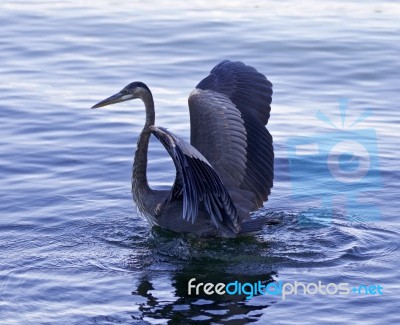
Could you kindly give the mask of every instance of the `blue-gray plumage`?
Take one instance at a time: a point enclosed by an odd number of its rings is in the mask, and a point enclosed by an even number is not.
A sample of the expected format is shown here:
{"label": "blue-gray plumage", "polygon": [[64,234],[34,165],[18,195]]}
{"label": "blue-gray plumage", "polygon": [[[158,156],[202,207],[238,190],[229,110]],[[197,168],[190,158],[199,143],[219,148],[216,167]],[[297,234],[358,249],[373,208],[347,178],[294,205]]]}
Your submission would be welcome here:
{"label": "blue-gray plumage", "polygon": [[[265,126],[268,122],[272,97],[272,84],[253,68],[240,62],[223,61],[213,68],[208,76],[200,82],[189,96],[189,106],[191,126],[191,145],[164,128],[155,126],[154,101],[150,90],[143,82],[133,82],[116,94],[91,107],[95,108],[137,98],[143,99],[146,110],[146,119],[144,128],[139,137],[133,165],[132,182],[133,197],[140,211],[152,225],[157,225],[178,232],[194,233],[200,236],[211,236],[232,237],[261,230],[268,220],[264,218],[254,220],[250,218],[250,212],[260,208],[269,195],[273,184],[273,171],[274,155],[271,136]],[[150,134],[157,137],[169,153],[176,168],[176,179],[171,189],[167,191],[154,190],[149,187],[147,180],[147,156]]]}

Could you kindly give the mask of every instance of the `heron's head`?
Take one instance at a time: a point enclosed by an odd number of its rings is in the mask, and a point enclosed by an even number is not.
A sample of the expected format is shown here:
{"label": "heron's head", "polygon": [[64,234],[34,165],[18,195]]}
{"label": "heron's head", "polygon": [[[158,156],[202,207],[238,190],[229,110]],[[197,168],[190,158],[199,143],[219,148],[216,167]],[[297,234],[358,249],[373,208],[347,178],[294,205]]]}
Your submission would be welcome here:
{"label": "heron's head", "polygon": [[135,81],[131,83],[125,87],[119,92],[101,101],[93,106],[92,109],[101,107],[117,103],[134,99],[138,98],[142,98],[142,99],[146,96],[151,95],[150,89],[142,82]]}

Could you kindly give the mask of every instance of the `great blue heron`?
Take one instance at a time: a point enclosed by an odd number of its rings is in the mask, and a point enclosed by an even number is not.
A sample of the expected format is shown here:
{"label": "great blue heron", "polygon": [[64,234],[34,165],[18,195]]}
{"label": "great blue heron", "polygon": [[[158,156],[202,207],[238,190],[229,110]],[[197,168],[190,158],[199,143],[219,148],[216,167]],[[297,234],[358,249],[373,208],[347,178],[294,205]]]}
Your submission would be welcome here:
{"label": "great blue heron", "polygon": [[[272,138],[266,127],[270,114],[270,106],[272,99],[272,84],[265,76],[241,62],[233,62],[225,60],[213,68],[208,76],[199,83],[188,97],[191,127],[191,145],[166,129],[155,125],[155,114],[153,97],[149,88],[143,82],[133,82],[114,95],[96,104],[91,108],[96,108],[129,100],[139,98],[144,102],[146,111],[145,125],[139,137],[133,165],[132,186],[133,197],[140,212],[144,215],[151,225],[156,225],[178,232],[193,233],[200,236],[211,236],[232,237],[261,230],[267,220],[263,218],[259,219],[252,219],[249,213],[261,207],[270,194],[273,183],[273,170],[274,156]],[[148,144],[151,134],[155,135],[167,150],[173,161],[176,168],[176,179],[170,190],[157,190],[150,188],[147,179]]]}

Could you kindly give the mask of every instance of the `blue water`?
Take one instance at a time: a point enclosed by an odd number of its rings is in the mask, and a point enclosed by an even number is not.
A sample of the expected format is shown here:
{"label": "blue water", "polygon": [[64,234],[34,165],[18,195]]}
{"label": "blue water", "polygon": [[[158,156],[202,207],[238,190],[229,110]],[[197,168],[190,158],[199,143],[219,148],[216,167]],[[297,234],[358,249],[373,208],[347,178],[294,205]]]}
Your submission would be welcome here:
{"label": "blue water", "polygon": [[[200,322],[205,323],[244,324],[249,322],[278,324],[399,323],[399,200],[398,141],[399,136],[400,6],[396,1],[232,1],[192,2],[94,1],[90,4],[74,1],[5,1],[0,3],[0,93],[0,173],[0,324],[151,324]],[[213,66],[223,59],[241,60],[267,75],[275,86],[269,129],[274,138],[276,174],[272,195],[259,214],[267,214],[282,223],[267,228],[255,238],[230,240],[204,240],[153,230],[140,218],[130,198],[130,172],[136,140],[144,122],[143,105],[137,101],[94,110],[88,108],[135,80],[143,81],[152,89],[156,102],[157,124],[168,128],[185,139],[189,139],[188,94]],[[243,295],[189,295],[187,285],[190,278],[213,283],[272,281],[361,285],[381,285],[384,294],[312,295],[260,295],[249,300]],[[360,142],[370,156],[368,173],[356,181],[352,174],[363,160],[349,148],[339,147],[344,154],[337,160],[352,185],[327,169],[327,155],[341,140]],[[149,175],[152,186],[167,189],[174,178],[174,167],[161,145],[155,139],[151,144]],[[305,136],[308,145],[316,142],[327,154],[316,154],[310,146],[294,152],[292,145]],[[366,110],[370,112],[365,120],[351,126]],[[344,97],[347,101],[345,113],[339,109]],[[322,111],[328,118],[322,121],[315,116]],[[351,206],[355,196],[363,202]]]}

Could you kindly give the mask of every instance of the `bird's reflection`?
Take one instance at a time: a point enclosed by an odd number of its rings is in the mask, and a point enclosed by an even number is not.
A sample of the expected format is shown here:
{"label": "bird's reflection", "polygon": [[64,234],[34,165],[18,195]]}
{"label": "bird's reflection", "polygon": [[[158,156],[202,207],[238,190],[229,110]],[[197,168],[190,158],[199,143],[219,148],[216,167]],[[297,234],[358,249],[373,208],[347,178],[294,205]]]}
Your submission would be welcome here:
{"label": "bird's reflection", "polygon": [[[274,281],[273,277],[277,274],[263,258],[264,264],[258,267],[253,267],[258,264],[255,259],[242,263],[237,260],[233,262],[211,258],[209,256],[183,262],[178,269],[173,271],[144,271],[132,293],[143,301],[139,306],[133,318],[155,323],[185,324],[196,321],[201,321],[234,324],[244,324],[258,320],[264,312],[262,311],[276,301],[275,296],[258,294],[249,300],[244,293],[231,295],[226,293],[222,295],[217,294],[207,295],[202,288],[197,293],[194,288],[189,295],[188,286],[189,281],[194,278],[193,284],[204,283],[222,283],[226,284],[237,281],[241,283],[258,283],[259,280],[264,286]],[[240,249],[240,243],[229,246],[237,249],[237,255],[247,254]],[[221,246],[221,242],[214,242],[205,245],[216,245]],[[229,257],[234,252],[228,252]]]}

